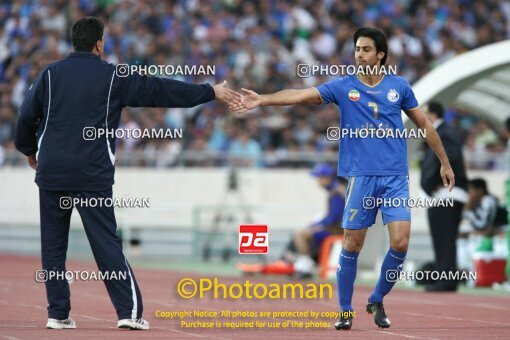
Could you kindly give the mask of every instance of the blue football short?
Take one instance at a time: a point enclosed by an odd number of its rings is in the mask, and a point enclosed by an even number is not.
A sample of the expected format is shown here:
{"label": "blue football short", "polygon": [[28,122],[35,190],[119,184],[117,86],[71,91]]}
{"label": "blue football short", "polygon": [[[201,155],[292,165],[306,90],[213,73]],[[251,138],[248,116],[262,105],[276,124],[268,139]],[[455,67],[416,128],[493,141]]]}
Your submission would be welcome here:
{"label": "blue football short", "polygon": [[375,222],[378,211],[380,208],[382,215],[384,225],[394,221],[411,221],[411,216],[410,209],[407,205],[409,198],[409,177],[406,175],[398,175],[396,176],[361,176],[349,177],[348,186],[346,194],[346,203],[342,223],[342,227],[346,229],[364,229],[372,226]]}

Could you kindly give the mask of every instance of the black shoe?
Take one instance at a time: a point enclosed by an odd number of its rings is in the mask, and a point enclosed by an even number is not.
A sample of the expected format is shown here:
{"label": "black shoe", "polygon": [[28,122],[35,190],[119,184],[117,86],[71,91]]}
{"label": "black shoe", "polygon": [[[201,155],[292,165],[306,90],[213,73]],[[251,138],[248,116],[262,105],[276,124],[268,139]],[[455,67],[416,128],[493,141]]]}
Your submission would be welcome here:
{"label": "black shoe", "polygon": [[457,282],[445,282],[439,281],[433,284],[425,286],[425,291],[430,292],[456,292],[457,290]]}
{"label": "black shoe", "polygon": [[353,317],[354,316],[350,315],[346,317],[345,318],[342,312],[341,315],[339,319],[335,324],[334,327],[335,325],[336,330],[350,330],[352,326],[352,321]]}
{"label": "black shoe", "polygon": [[366,310],[369,314],[373,314],[374,320],[377,326],[381,328],[389,328],[390,326],[390,321],[386,315],[383,304],[382,302],[368,302],[366,306]]}

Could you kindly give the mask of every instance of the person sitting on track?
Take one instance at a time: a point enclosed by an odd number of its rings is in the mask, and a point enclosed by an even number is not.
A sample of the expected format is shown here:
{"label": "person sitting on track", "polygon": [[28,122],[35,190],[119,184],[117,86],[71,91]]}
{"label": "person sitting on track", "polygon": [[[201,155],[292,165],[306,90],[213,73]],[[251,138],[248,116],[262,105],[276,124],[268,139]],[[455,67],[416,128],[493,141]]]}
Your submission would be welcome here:
{"label": "person sitting on track", "polygon": [[347,186],[347,180],[341,176],[337,178],[335,169],[326,163],[316,165],[311,172],[311,175],[317,178],[318,184],[328,192],[328,210],[326,215],[318,221],[308,227],[297,230],[293,236],[282,259],[283,261],[294,264],[294,268],[300,278],[306,278],[311,277],[316,261],[317,263],[319,250],[322,243],[329,235],[342,234],[341,224],[345,203],[345,194]]}

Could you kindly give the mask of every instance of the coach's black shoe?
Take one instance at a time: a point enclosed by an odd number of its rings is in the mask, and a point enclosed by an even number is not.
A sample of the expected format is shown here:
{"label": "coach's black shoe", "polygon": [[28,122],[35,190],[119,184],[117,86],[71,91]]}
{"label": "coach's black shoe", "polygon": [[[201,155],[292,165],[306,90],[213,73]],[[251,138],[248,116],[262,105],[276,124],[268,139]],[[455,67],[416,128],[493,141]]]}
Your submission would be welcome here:
{"label": "coach's black shoe", "polygon": [[387,316],[385,312],[384,307],[382,302],[368,302],[366,306],[366,310],[369,314],[373,314],[374,320],[377,326],[381,328],[389,328],[390,326],[390,321]]}
{"label": "coach's black shoe", "polygon": [[347,317],[343,317],[345,316],[344,313],[341,313],[341,315],[339,319],[335,324],[334,327],[335,325],[336,330],[350,330],[352,326],[352,321],[353,317],[350,313]]}

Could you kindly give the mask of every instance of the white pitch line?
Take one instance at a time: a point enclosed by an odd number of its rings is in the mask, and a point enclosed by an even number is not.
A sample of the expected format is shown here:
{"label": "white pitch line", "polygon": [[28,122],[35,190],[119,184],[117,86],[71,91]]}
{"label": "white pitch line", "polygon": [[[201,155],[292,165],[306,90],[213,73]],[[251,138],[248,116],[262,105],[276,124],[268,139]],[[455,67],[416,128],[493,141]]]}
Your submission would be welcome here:
{"label": "white pitch line", "polygon": [[110,319],[105,319],[91,316],[82,314],[73,314],[73,315],[82,317],[87,319],[106,322],[112,323],[114,321]]}
{"label": "white pitch line", "polygon": [[3,335],[3,338],[10,340],[20,340],[22,339],[10,336]]}
{"label": "white pitch line", "polygon": [[374,332],[378,332],[387,334],[397,336],[401,336],[406,338],[415,339],[428,339],[439,340],[441,339],[433,338],[428,338],[430,337],[425,338],[421,337],[408,335],[396,333],[391,332],[387,331],[383,331],[379,330],[380,331],[372,331]]}
{"label": "white pitch line", "polygon": [[484,308],[496,310],[510,310],[509,308],[505,308],[505,307],[489,305],[484,303],[476,303],[471,305],[474,306]]}
{"label": "white pitch line", "polygon": [[433,318],[446,319],[458,321],[463,321],[476,322],[492,324],[499,325],[510,326],[510,323],[504,323],[491,321],[483,320],[475,320],[460,318],[454,317],[450,317],[431,315],[424,314],[409,312],[401,312],[403,313],[411,315],[419,316],[423,316]]}
{"label": "white pitch line", "polygon": [[39,309],[43,310],[47,310],[47,309],[41,306],[37,305],[31,305],[26,303],[20,302],[19,302],[15,303],[15,304],[21,307],[27,307]]}
{"label": "white pitch line", "polygon": [[[392,300],[393,299],[416,302],[426,304],[431,304],[436,305],[437,303],[421,299],[412,298],[410,299],[406,299],[392,296]],[[451,317],[441,316],[440,319],[446,319],[458,321],[472,321],[466,319]],[[338,304],[330,302],[314,301],[312,302],[327,306],[332,305],[336,306]],[[508,324],[504,324],[490,321],[476,320],[480,322],[492,323],[500,325],[510,325]],[[402,313],[418,316],[425,316],[424,314],[413,313],[409,312],[404,312]],[[394,335],[405,336],[403,337],[414,338],[414,336],[399,334],[395,333]],[[392,334],[391,332],[383,331],[379,331],[385,333]],[[482,307],[488,308],[488,306],[479,306]],[[453,329],[444,329],[451,331]],[[423,339],[431,339],[429,338],[420,338]],[[427,317],[431,315],[426,315]]]}
{"label": "white pitch line", "polygon": [[[201,337],[199,338],[208,337],[201,335],[187,332],[179,330],[161,327],[151,327],[151,329],[157,329],[168,330],[176,333],[185,334],[194,337]],[[108,322],[113,322],[112,320],[101,318],[96,317],[88,315],[80,314],[73,314],[74,316],[81,317],[94,320]],[[34,305],[30,305],[25,303],[17,303],[17,305],[24,307],[34,307],[32,308],[47,310],[41,306]],[[98,294],[87,293],[87,295],[91,296],[100,297]],[[113,328],[115,329],[117,327],[107,327],[109,328]],[[37,327],[35,326],[29,326],[32,327]],[[218,338],[216,339],[220,339],[222,338]]]}
{"label": "white pitch line", "polygon": [[[150,329],[156,329],[165,330],[173,332],[182,334],[193,337],[206,338],[218,339],[222,339],[223,338],[219,338],[210,336],[206,336],[198,334],[188,332],[176,329],[161,327],[159,327],[151,326]],[[79,317],[84,317],[90,319],[101,321],[105,321],[112,322],[112,320],[104,319],[82,314],[72,314]],[[87,292],[83,292],[82,294],[97,298],[99,298],[103,299],[103,296],[98,294]],[[145,302],[150,301],[152,301],[149,299],[144,299]],[[158,303],[163,304],[165,303],[158,302]],[[112,327],[115,328],[117,327]]]}
{"label": "white pitch line", "polygon": [[205,338],[222,339],[222,338],[213,337],[197,334],[187,332],[175,329],[168,328],[162,327],[151,327],[151,329],[158,329],[165,330],[169,330],[173,332],[180,333],[190,336],[194,337]]}
{"label": "white pitch line", "polygon": [[[403,297],[391,295],[390,299],[395,300],[407,302],[415,302],[420,304],[431,305],[443,305],[442,302],[411,297]],[[493,310],[510,310],[510,309],[502,306],[495,306],[484,303],[475,303],[471,304],[461,303],[456,303],[457,305],[469,307],[475,306],[479,308],[483,308]],[[309,301],[313,303],[321,304],[327,306],[336,306],[339,304],[331,302],[315,301]]]}

